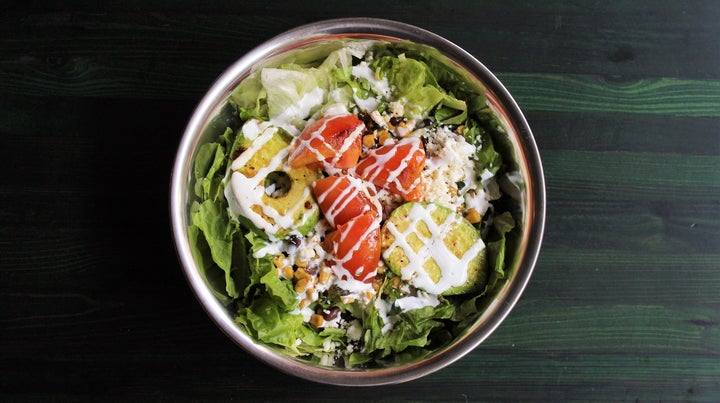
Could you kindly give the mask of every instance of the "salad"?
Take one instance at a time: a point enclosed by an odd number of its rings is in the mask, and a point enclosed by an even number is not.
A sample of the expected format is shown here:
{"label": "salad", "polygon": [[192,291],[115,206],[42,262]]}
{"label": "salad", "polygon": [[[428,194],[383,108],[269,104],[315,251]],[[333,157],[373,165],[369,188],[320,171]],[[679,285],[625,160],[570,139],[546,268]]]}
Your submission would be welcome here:
{"label": "salad", "polygon": [[517,210],[508,194],[523,189],[504,153],[508,149],[504,127],[487,103],[483,88],[443,59],[433,48],[406,42],[344,39],[285,55],[281,61],[258,68],[239,83],[230,96],[225,109],[212,124],[223,132],[212,142],[202,145],[195,156],[190,241],[200,270],[216,297],[233,313],[236,323],[257,341],[292,355],[328,366],[364,367],[423,358],[450,342],[482,313],[488,298],[507,276],[505,265],[506,245],[517,220]]}

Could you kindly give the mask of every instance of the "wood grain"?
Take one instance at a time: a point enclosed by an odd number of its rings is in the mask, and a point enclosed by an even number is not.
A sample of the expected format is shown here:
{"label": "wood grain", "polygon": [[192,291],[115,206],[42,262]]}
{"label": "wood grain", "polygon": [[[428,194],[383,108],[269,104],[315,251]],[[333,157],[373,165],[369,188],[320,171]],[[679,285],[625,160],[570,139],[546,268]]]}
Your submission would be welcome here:
{"label": "wood grain", "polygon": [[[70,0],[63,2],[14,3],[0,6],[0,239],[0,399],[6,401],[432,401],[720,401],[720,184],[720,9],[714,1],[680,2],[591,1],[407,2],[325,3],[318,2],[133,1],[102,5]],[[533,277],[513,312],[481,346],[446,369],[410,383],[379,388],[350,389],[310,383],[267,367],[233,344],[208,318],[194,298],[179,267],[170,233],[167,195],[174,154],[188,117],[205,90],[230,63],[263,41],[291,27],[320,19],[360,15],[382,17],[417,24],[461,45],[495,72],[525,111],[541,153],[547,184],[547,222],[543,247]]]}

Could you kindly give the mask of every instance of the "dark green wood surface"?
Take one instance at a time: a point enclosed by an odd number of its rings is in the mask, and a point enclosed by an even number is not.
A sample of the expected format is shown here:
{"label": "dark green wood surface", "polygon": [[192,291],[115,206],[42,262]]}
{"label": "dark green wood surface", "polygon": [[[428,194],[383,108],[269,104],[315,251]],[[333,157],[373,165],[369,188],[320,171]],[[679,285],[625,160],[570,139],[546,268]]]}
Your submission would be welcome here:
{"label": "dark green wood surface", "polygon": [[[0,401],[183,401],[234,400],[483,401],[720,401],[720,2],[714,1],[492,1],[332,2],[308,1],[146,1],[98,5],[93,2],[5,2],[0,11]],[[286,376],[258,362],[232,343],[206,318],[184,279],[170,238],[168,194],[171,165],[184,126],[202,94],[228,65],[255,46],[286,29],[317,20],[351,15],[396,19],[434,31],[468,50],[497,74],[526,113],[541,152],[547,183],[547,223],[543,247],[534,275],[518,305],[495,333],[472,353],[445,369],[416,381],[388,387],[351,389],[321,385]]]}

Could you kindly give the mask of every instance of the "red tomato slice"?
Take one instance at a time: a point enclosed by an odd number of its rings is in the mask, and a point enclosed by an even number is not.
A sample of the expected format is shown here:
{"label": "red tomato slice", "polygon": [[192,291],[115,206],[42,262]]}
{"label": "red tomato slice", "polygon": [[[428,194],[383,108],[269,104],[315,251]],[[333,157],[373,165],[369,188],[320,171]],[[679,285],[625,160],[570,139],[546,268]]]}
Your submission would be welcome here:
{"label": "red tomato slice", "polygon": [[334,228],[347,222],[353,218],[371,210],[375,210],[380,215],[380,206],[374,203],[371,194],[361,179],[342,175],[344,176],[331,176],[317,180],[312,183],[311,188],[321,210],[325,217]]}
{"label": "red tomato slice", "polygon": [[386,189],[390,192],[401,196],[408,201],[421,201],[423,196],[422,179],[421,175],[425,160],[425,152],[421,141],[418,137],[403,138],[395,144],[385,145],[369,151],[367,157],[363,159],[357,164],[355,171],[360,177],[378,186]]}
{"label": "red tomato slice", "polygon": [[377,273],[377,267],[381,256],[380,239],[380,218],[373,209],[368,211],[350,220],[346,223],[338,226],[337,230],[329,234],[326,239],[330,244],[335,263],[333,269],[338,277],[345,280],[351,278],[366,283],[372,283]]}
{"label": "red tomato slice", "polygon": [[354,167],[357,163],[362,149],[361,135],[365,128],[364,123],[352,114],[332,115],[323,117],[308,125],[299,136],[294,149],[289,156],[289,167],[298,168],[309,164],[323,161],[328,162],[333,166],[341,169]]}

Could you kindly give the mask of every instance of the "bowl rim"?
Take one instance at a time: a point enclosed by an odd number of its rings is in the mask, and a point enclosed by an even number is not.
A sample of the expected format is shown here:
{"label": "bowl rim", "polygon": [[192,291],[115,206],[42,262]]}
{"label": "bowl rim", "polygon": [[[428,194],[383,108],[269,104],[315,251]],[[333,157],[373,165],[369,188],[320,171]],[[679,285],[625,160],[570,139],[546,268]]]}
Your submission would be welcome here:
{"label": "bowl rim", "polygon": [[[538,258],[545,225],[545,180],[539,152],[528,123],[516,102],[501,82],[488,68],[469,53],[445,38],[422,28],[393,20],[363,17],[321,20],[293,28],[262,43],[238,59],[217,78],[195,108],[180,141],[170,177],[170,206],[171,229],[177,255],[186,278],[197,300],[218,327],[234,342],[257,359],[282,372],[320,383],[348,386],[374,386],[407,382],[440,370],[455,362],[474,349],[493,333],[514,307],[528,283]],[[405,40],[432,46],[476,77],[502,108],[501,117],[515,135],[510,137],[519,155],[518,162],[527,174],[526,183],[527,208],[520,251],[515,252],[518,260],[513,279],[509,281],[483,314],[484,320],[478,319],[465,335],[423,360],[400,366],[366,370],[343,369],[314,366],[277,352],[255,341],[238,327],[222,305],[212,294],[197,270],[188,239],[187,183],[190,179],[192,161],[207,123],[224,104],[230,91],[261,61],[289,49],[313,42],[339,37],[354,37]]]}

